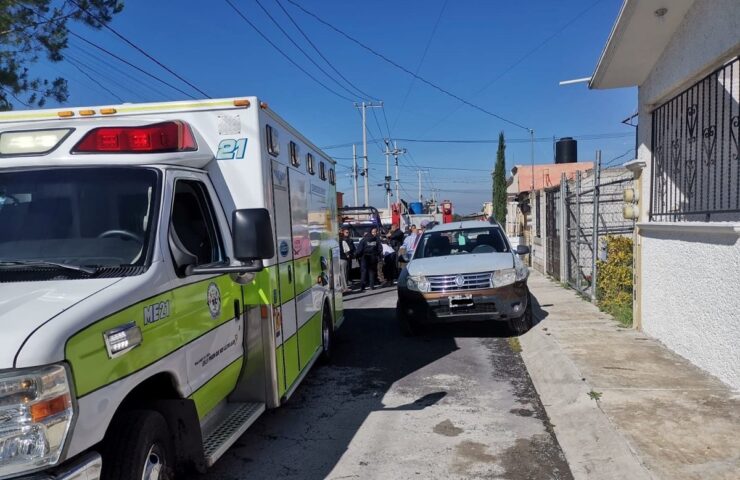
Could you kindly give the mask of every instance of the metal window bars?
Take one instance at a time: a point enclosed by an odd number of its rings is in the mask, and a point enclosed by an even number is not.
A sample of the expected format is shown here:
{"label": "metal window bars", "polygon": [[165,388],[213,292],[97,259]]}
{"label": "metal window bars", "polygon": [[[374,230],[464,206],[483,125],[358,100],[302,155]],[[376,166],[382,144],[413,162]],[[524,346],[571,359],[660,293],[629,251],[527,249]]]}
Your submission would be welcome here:
{"label": "metal window bars", "polygon": [[650,197],[650,221],[728,221],[740,219],[740,155],[739,151],[740,95],[740,57],[736,57],[655,109],[652,115],[652,165]]}

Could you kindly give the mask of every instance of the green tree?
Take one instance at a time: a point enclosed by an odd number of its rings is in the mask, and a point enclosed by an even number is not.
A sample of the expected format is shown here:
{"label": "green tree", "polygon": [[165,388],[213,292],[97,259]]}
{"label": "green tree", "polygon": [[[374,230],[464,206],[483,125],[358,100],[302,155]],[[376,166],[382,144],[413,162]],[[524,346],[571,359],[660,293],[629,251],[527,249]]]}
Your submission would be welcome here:
{"label": "green tree", "polygon": [[0,0],[0,110],[12,110],[15,103],[30,107],[42,107],[49,98],[61,103],[68,99],[67,81],[63,77],[43,78],[32,73],[31,67],[43,56],[52,62],[61,62],[64,57],[63,52],[67,48],[69,35],[68,24],[73,21],[97,29],[104,27],[118,13],[124,8],[121,0]]}
{"label": "green tree", "polygon": [[502,130],[499,135],[498,146],[495,166],[493,174],[493,196],[492,200],[493,212],[493,216],[499,223],[504,224],[506,220],[507,206],[507,189],[505,165],[505,145],[504,134]]}

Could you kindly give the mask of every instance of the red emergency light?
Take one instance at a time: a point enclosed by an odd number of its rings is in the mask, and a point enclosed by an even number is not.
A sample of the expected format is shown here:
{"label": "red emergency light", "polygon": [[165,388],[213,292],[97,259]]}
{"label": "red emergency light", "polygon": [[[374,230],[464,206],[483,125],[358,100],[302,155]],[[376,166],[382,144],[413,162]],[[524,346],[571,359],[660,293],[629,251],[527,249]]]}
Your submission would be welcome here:
{"label": "red emergency light", "polygon": [[91,130],[72,148],[72,153],[159,153],[193,151],[198,150],[191,128],[187,123],[180,121],[169,121],[145,126],[127,127],[102,127]]}

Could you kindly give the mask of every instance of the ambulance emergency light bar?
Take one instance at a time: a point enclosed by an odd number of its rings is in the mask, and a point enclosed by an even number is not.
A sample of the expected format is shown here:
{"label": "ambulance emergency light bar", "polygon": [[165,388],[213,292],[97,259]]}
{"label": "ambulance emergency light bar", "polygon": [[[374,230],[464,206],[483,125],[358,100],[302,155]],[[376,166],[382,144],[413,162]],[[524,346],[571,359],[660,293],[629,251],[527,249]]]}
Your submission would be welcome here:
{"label": "ambulance emergency light bar", "polygon": [[[159,153],[197,151],[197,145],[190,126],[183,121],[169,121],[143,126],[121,127],[99,127],[91,130],[72,148],[71,153]],[[15,131],[7,131],[0,133],[0,156],[18,155],[43,155],[52,152],[73,132],[74,128]]]}
{"label": "ambulance emergency light bar", "polygon": [[72,149],[71,153],[158,153],[196,151],[197,147],[192,131],[189,125],[181,121],[170,121],[150,125],[130,127],[101,127],[90,130]]}

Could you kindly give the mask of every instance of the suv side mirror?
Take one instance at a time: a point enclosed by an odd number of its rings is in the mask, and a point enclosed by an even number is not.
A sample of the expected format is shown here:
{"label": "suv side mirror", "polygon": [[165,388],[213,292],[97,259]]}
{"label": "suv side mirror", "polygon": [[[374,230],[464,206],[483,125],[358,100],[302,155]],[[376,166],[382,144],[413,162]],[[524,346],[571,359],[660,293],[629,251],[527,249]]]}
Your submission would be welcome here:
{"label": "suv side mirror", "polygon": [[232,222],[232,230],[234,254],[235,259],[245,262],[258,261],[272,258],[275,253],[274,241],[271,221],[268,210],[263,208],[255,208],[253,209],[241,209],[233,211]]}
{"label": "suv side mirror", "polygon": [[515,253],[518,255],[525,255],[530,253],[530,250],[529,246],[523,245],[518,245]]}

